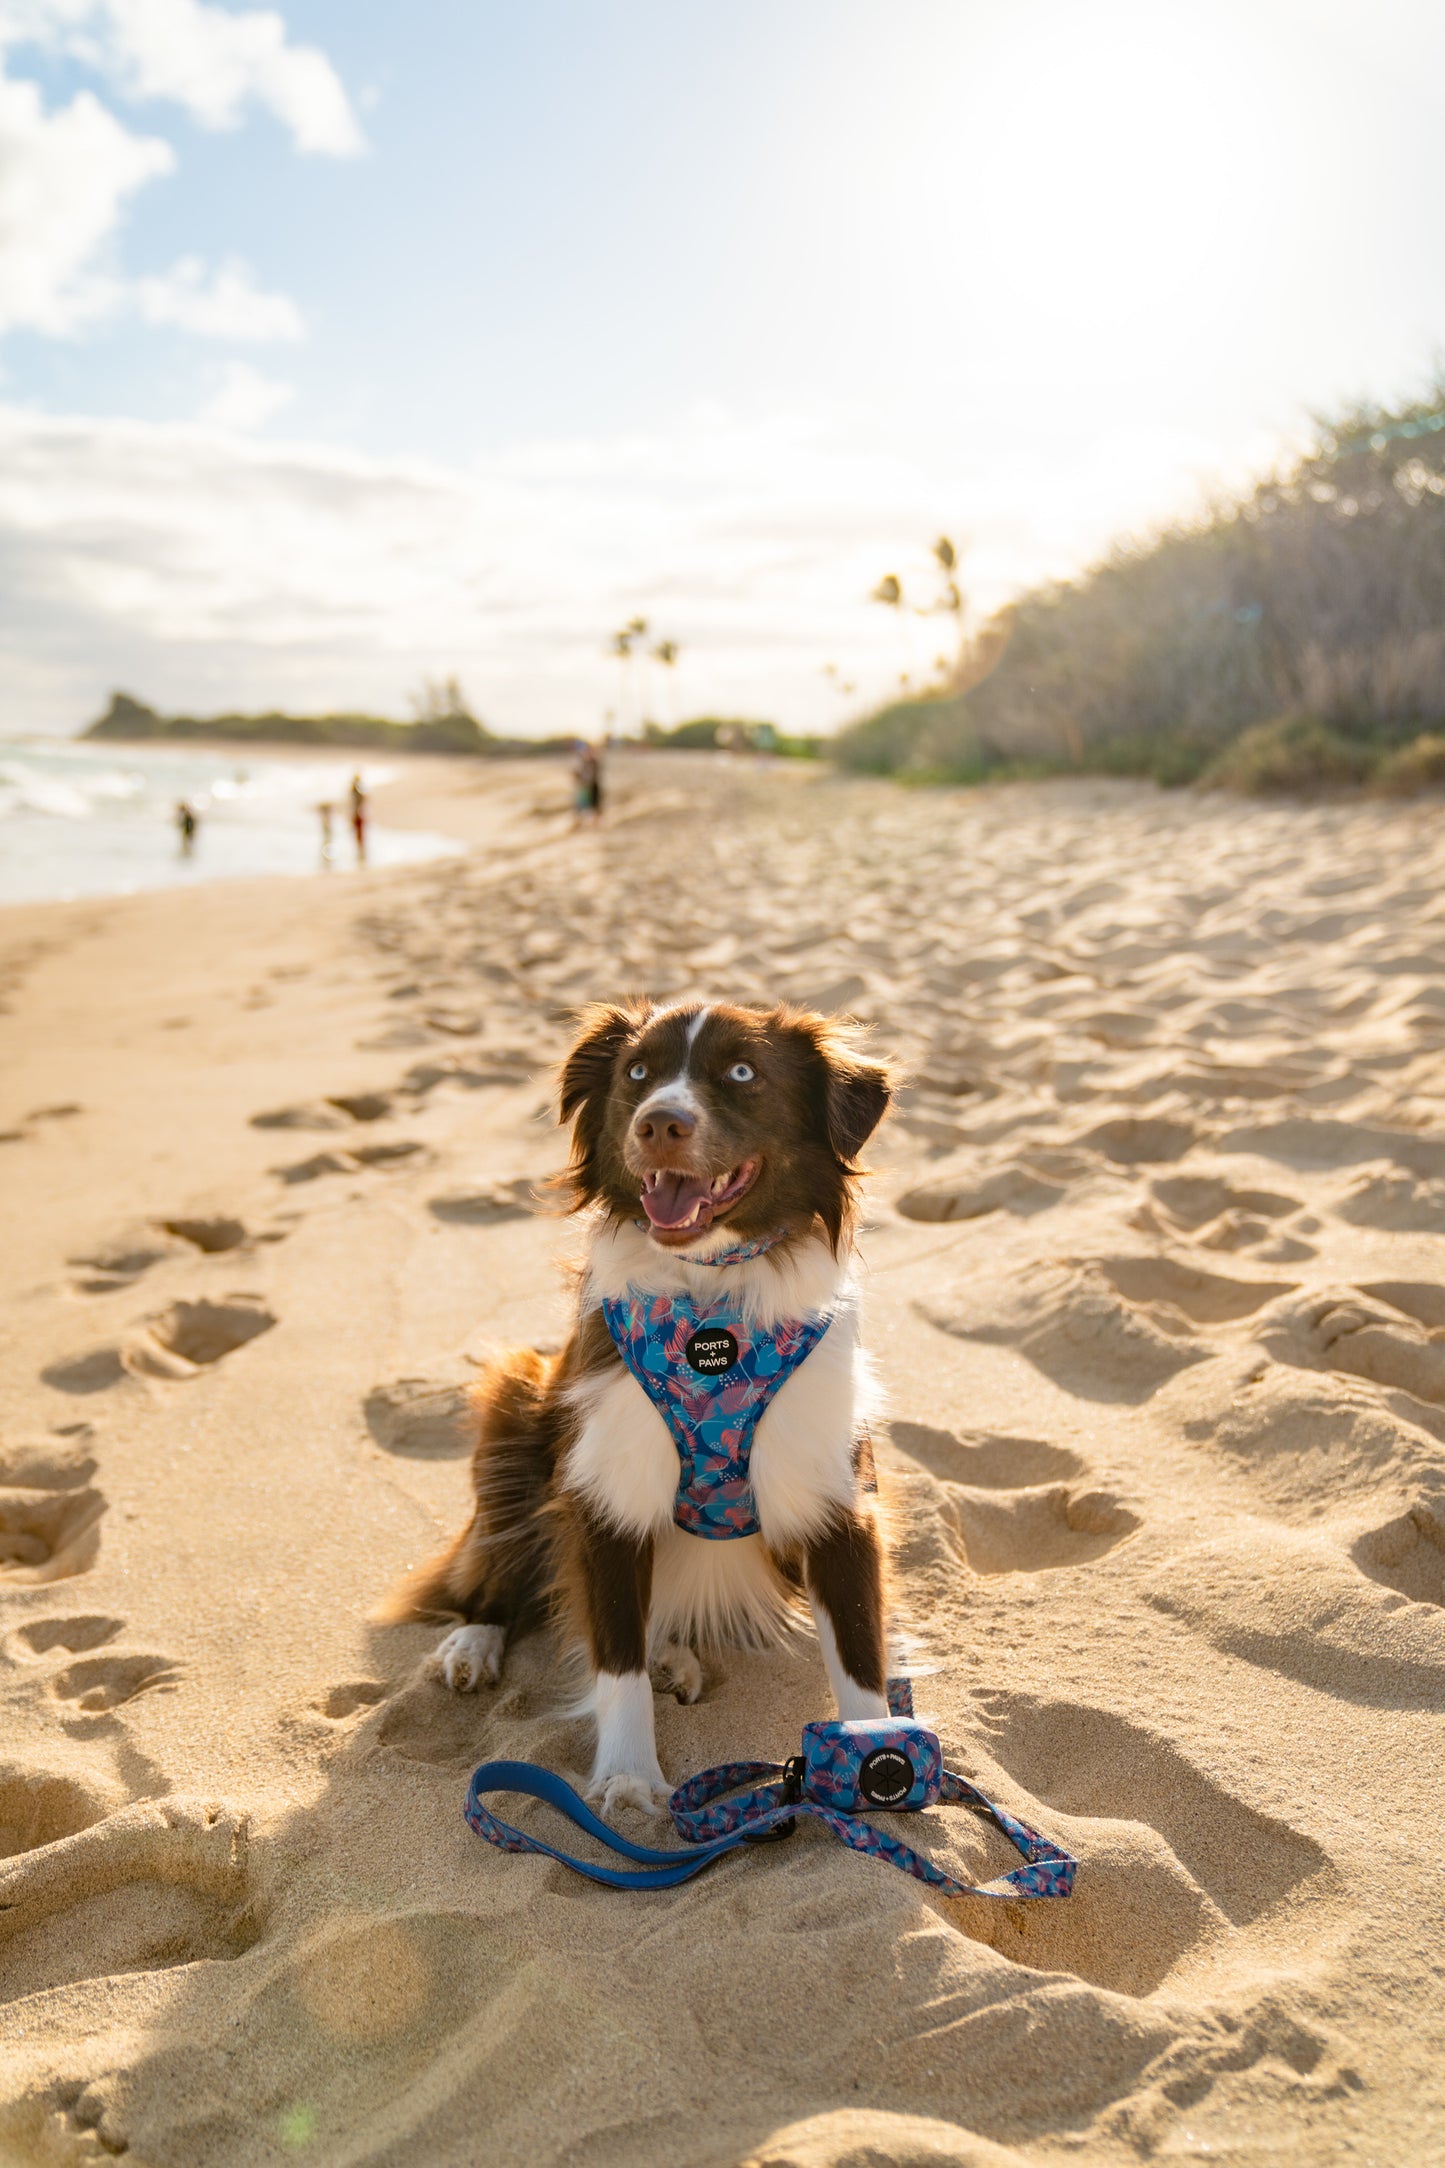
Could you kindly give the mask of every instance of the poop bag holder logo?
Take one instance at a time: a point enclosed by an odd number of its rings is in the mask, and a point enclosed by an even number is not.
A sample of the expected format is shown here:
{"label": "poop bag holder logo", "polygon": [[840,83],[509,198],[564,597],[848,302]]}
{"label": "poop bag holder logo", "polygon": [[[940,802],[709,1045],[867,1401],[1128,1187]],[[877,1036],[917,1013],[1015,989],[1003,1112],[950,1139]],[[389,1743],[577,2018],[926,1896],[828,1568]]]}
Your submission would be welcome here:
{"label": "poop bag holder logo", "polygon": [[803,1727],[801,1784],[805,1793],[839,1811],[852,1814],[875,1810],[918,1811],[938,1803],[942,1774],[942,1749],[934,1732],[915,1720],[896,1718],[885,1721],[816,1721]]}
{"label": "poop bag holder logo", "polygon": [[[889,1718],[869,1721],[817,1721],[804,1727],[801,1752],[785,1763],[737,1762],[702,1771],[674,1790],[668,1808],[685,1849],[662,1850],[637,1844],[608,1828],[561,1777],[528,1763],[500,1761],[483,1764],[474,1773],[463,1813],[475,1833],[505,1852],[543,1854],[612,1889],[665,1889],[686,1881],[738,1847],[766,1844],[793,1834],[800,1819],[816,1820],[849,1848],[901,1870],[948,1896],[973,1895],[1011,1900],[1069,1897],[1077,1862],[1057,1844],[996,1805],[964,1777],[945,1767],[938,1736],[912,1716],[908,1681],[888,1681]],[[867,1812],[912,1812],[939,1805],[957,1805],[991,1823],[1027,1863],[982,1883],[963,1883],[891,1833],[862,1819]],[[612,1866],[577,1857],[500,1819],[483,1801],[494,1792],[518,1793],[556,1808],[585,1833],[634,1865]]]}

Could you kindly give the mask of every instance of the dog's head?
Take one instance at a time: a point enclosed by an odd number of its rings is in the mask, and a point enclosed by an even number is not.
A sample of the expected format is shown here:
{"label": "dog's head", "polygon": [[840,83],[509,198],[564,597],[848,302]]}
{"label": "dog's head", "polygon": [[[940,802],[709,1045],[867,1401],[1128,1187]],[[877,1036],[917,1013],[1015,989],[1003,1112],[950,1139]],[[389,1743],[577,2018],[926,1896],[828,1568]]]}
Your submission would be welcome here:
{"label": "dog's head", "polygon": [[785,1230],[803,1234],[820,1218],[836,1251],[850,1221],[857,1177],[856,1156],[888,1107],[892,1086],[887,1066],[859,1054],[841,1022],[796,1009],[688,1003],[665,1007],[636,1001],[590,1009],[562,1070],[560,1116],[575,1125],[570,1177],[575,1205],[599,1203],[616,1219],[645,1219],[654,1242],[682,1250],[722,1223],[739,1242]]}

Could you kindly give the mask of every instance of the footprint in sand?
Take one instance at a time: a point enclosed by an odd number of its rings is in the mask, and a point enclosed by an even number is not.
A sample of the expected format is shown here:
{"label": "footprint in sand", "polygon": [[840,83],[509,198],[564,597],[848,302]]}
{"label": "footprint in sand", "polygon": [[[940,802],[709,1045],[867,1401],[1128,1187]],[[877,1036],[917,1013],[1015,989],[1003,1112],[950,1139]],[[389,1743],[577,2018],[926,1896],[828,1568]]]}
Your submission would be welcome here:
{"label": "footprint in sand", "polygon": [[1139,1516],[1108,1490],[1058,1479],[1083,1473],[1086,1464],[1073,1452],[1032,1439],[985,1435],[970,1442],[931,1426],[895,1421],[889,1426],[894,1444],[929,1471],[921,1486],[918,1477],[899,1499],[899,1562],[919,1567],[942,1549],[980,1575],[1046,1571],[1086,1564],[1105,1555],[1140,1525]]}
{"label": "footprint in sand", "polygon": [[1146,1399],[1179,1370],[1207,1359],[1214,1351],[1195,1337],[1196,1325],[1228,1322],[1248,1315],[1291,1283],[1233,1280],[1165,1259],[1145,1256],[1043,1261],[1025,1267],[1008,1287],[982,1292],[975,1281],[964,1281],[945,1299],[919,1300],[917,1310],[940,1330],[962,1338],[1015,1346],[1057,1385],[1086,1399],[1134,1404]]}
{"label": "footprint in sand", "polygon": [[1276,1297],[1292,1292],[1296,1283],[1278,1280],[1241,1280],[1209,1272],[1174,1260],[1155,1256],[1119,1256],[1100,1260],[1100,1271],[1119,1294],[1132,1303],[1155,1306],[1168,1305],[1196,1325],[1223,1325],[1251,1316]]}
{"label": "footprint in sand", "polygon": [[1397,1169],[1366,1170],[1330,1199],[1329,1209],[1345,1223],[1388,1232],[1445,1233],[1445,1181],[1423,1179]]}
{"label": "footprint in sand", "polygon": [[438,1689],[428,1661],[424,1674],[389,1696],[374,1734],[375,1747],[399,1758],[437,1767],[462,1767],[477,1760],[481,1732],[497,1713],[497,1703],[474,1695],[444,1692]]}
{"label": "footprint in sand", "polygon": [[[230,1215],[212,1215],[159,1219],[135,1233],[121,1237],[68,1260],[81,1276],[71,1283],[75,1293],[103,1294],[128,1286],[163,1259],[195,1251],[206,1255],[223,1254],[249,1245],[251,1238],[243,1221]],[[257,1238],[271,1242],[284,1238],[278,1231]]]}
{"label": "footprint in sand", "polygon": [[[1180,1424],[1183,1440],[1223,1455],[1252,1490],[1287,1519],[1313,1525],[1318,1520],[1322,1502],[1397,1495],[1418,1484],[1431,1491],[1440,1475],[1440,1438],[1404,1415],[1434,1416],[1422,1403],[1392,1399],[1357,1379],[1321,1368],[1299,1333],[1283,1332],[1269,1355],[1257,1345],[1220,1364],[1205,1393],[1195,1395]],[[1262,1337],[1269,1339],[1280,1322],[1267,1310],[1261,1319]]]}
{"label": "footprint in sand", "polygon": [[357,1123],[369,1123],[385,1118],[396,1110],[395,1096],[385,1091],[370,1091],[351,1094],[330,1095],[325,1103]]}
{"label": "footprint in sand", "polygon": [[[1251,1806],[1153,1730],[1102,1709],[1003,1693],[979,1695],[988,1716],[988,1752],[1039,1804],[1031,1816],[1079,1853],[1082,1869],[1069,1905],[988,1908],[984,1899],[956,1908],[960,1925],[1016,1961],[1042,1971],[1066,1971],[1123,1995],[1149,1996],[1183,1963],[1212,1944],[1225,1946],[1278,1908],[1311,1879],[1333,1873],[1328,1856],[1311,1838]],[[1276,1954],[1278,1938],[1264,1930]]]}
{"label": "footprint in sand", "polygon": [[80,1275],[71,1283],[74,1291],[88,1295],[106,1293],[129,1285],[168,1254],[168,1246],[151,1235],[120,1239],[70,1259],[69,1263]]}
{"label": "footprint in sand", "polygon": [[439,1086],[453,1085],[462,1089],[515,1088],[531,1084],[549,1065],[549,1056],[525,1049],[501,1048],[438,1057],[415,1064],[402,1079],[401,1090],[417,1100]]}
{"label": "footprint in sand", "polygon": [[35,1620],[16,1628],[7,1643],[8,1650],[21,1660],[38,1661],[57,1649],[69,1654],[88,1652],[105,1645],[124,1629],[124,1621],[101,1613]]}
{"label": "footprint in sand", "polygon": [[908,1190],[897,1199],[897,1211],[905,1218],[929,1224],[973,1220],[1001,1210],[1025,1217],[1045,1210],[1060,1201],[1066,1193],[1066,1185],[1033,1172],[1027,1165],[1019,1162],[973,1177],[955,1173]]}
{"label": "footprint in sand", "polygon": [[193,1377],[276,1325],[277,1319],[259,1296],[240,1292],[223,1299],[178,1300],[134,1330],[121,1346],[106,1346],[47,1365],[41,1372],[42,1381],[69,1394],[89,1394],[107,1390],[140,1376],[174,1381]]}
{"label": "footprint in sand", "polygon": [[1395,1523],[1360,1538],[1354,1561],[1325,1534],[1259,1524],[1249,1548],[1240,1550],[1225,1541],[1201,1543],[1176,1554],[1155,1571],[1143,1589],[1154,1608],[1184,1623],[1219,1652],[1296,1682],[1330,1698],[1377,1708],[1445,1710],[1445,1615],[1430,1601],[1402,1600],[1406,1591],[1380,1592],[1388,1572],[1364,1561],[1397,1554],[1408,1572],[1430,1576],[1432,1539],[1416,1529],[1426,1548],[1418,1557]]}
{"label": "footprint in sand", "polygon": [[372,1680],[363,1680],[340,1683],[330,1688],[312,1705],[315,1712],[334,1722],[342,1722],[384,1701],[390,1690],[386,1683]]}
{"label": "footprint in sand", "polygon": [[1293,1116],[1277,1121],[1231,1130],[1217,1139],[1217,1150],[1262,1156],[1287,1166],[1325,1171],[1382,1162],[1397,1173],[1401,1169],[1427,1183],[1445,1181],[1445,1142],[1428,1134],[1384,1129],[1364,1122],[1347,1122],[1323,1117]]}
{"label": "footprint in sand", "polygon": [[1141,1207],[1136,1223],[1149,1232],[1183,1231],[1200,1247],[1224,1251],[1254,1250],[1269,1262],[1289,1262],[1315,1255],[1315,1246],[1301,1239],[1299,1232],[1284,1233],[1277,1222],[1304,1211],[1302,1200],[1271,1190],[1235,1188],[1224,1180],[1202,1175],[1159,1179],[1149,1183],[1148,1202]]}
{"label": "footprint in sand", "polygon": [[398,1096],[392,1092],[374,1090],[334,1095],[259,1113],[250,1117],[250,1127],[263,1130],[343,1130],[354,1124],[367,1124],[387,1118],[398,1111]]}
{"label": "footprint in sand", "polygon": [[238,1293],[224,1300],[201,1299],[175,1302],[151,1320],[133,1336],[126,1349],[126,1368],[144,1374],[171,1380],[190,1378],[272,1329],[278,1321],[259,1296]]}
{"label": "footprint in sand", "polygon": [[1276,1304],[1261,1325],[1258,1341],[1278,1360],[1304,1368],[1327,1369],[1352,1375],[1433,1406],[1445,1405],[1445,1289],[1432,1283],[1380,1282],[1357,1287],[1345,1286],[1313,1291],[1295,1300]]}
{"label": "footprint in sand", "polygon": [[1413,1603],[1445,1607],[1445,1494],[1417,1500],[1406,1512],[1357,1538],[1350,1556],[1365,1575]]}
{"label": "footprint in sand", "polygon": [[1140,1526],[1139,1516],[1108,1490],[1095,1487],[1071,1488],[1063,1483],[1022,1490],[1006,1498],[950,1483],[943,1515],[962,1538],[966,1564],[981,1576],[1045,1571],[1086,1564],[1102,1557]]}
{"label": "footprint in sand", "polygon": [[115,1807],[115,1802],[98,1783],[78,1778],[73,1772],[51,1770],[28,1761],[24,1763],[0,1763],[0,1860],[7,1860],[55,1842],[94,1825]]}
{"label": "footprint in sand", "polygon": [[[162,1220],[160,1224],[167,1233],[207,1255],[226,1253],[244,1246],[248,1241],[248,1232],[242,1220],[228,1215],[219,1214],[199,1217],[186,1217]],[[269,1234],[260,1239],[273,1241],[281,1238],[280,1234]]]}
{"label": "footprint in sand", "polygon": [[133,1805],[0,1863],[0,2001],[16,2000],[68,1982],[239,1956],[259,1937],[249,1867],[247,1818],[233,1810],[201,1801],[169,1798]]}
{"label": "footprint in sand", "polygon": [[279,1130],[343,1130],[350,1126],[351,1117],[331,1101],[323,1099],[261,1112],[250,1117],[250,1126],[264,1131]]}
{"label": "footprint in sand", "polygon": [[79,1575],[94,1563],[100,1544],[100,1521],[109,1504],[103,1493],[88,1483],[96,1464],[87,1454],[48,1444],[14,1447],[0,1452],[0,1586],[39,1585]]}
{"label": "footprint in sand", "polygon": [[71,1704],[87,1715],[106,1714],[148,1692],[176,1690],[181,1678],[179,1667],[159,1654],[115,1654],[82,1657],[61,1669],[49,1680],[50,1691],[59,1700]]}
{"label": "footprint in sand", "polygon": [[469,1395],[467,1385],[419,1378],[404,1378],[372,1388],[364,1404],[365,1420],[373,1438],[384,1451],[408,1457],[427,1459],[458,1457],[470,1451]]}
{"label": "footprint in sand", "polygon": [[1081,1147],[1101,1153],[1108,1159],[1127,1165],[1172,1162],[1184,1157],[1207,1133],[1191,1123],[1159,1117],[1124,1116],[1107,1120],[1079,1136],[1076,1142]]}
{"label": "footprint in sand", "polygon": [[391,1166],[425,1154],[425,1147],[416,1140],[398,1140],[372,1145],[329,1150],[270,1170],[278,1179],[290,1186],[335,1174],[354,1173],[363,1168]]}
{"label": "footprint in sand", "polygon": [[105,1346],[50,1363],[39,1373],[43,1382],[57,1390],[74,1395],[86,1395],[109,1390],[125,1381],[128,1375],[120,1348]]}
{"label": "footprint in sand", "polygon": [[492,1225],[534,1216],[541,1210],[537,1183],[527,1176],[437,1196],[428,1201],[428,1209],[435,1218],[447,1224],[472,1225]]}
{"label": "footprint in sand", "polygon": [[1082,1474],[1086,1465],[1079,1455],[1066,1448],[1031,1438],[992,1433],[965,1433],[962,1437],[944,1429],[894,1418],[888,1426],[894,1443],[940,1478],[984,1489],[1018,1489]]}

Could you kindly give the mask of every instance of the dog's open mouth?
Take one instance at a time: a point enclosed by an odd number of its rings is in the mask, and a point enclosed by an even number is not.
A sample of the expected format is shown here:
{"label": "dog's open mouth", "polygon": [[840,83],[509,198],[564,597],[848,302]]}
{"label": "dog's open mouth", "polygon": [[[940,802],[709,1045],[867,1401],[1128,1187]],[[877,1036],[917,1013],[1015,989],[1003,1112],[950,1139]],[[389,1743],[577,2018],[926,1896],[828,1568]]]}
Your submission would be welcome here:
{"label": "dog's open mouth", "polygon": [[706,1230],[717,1216],[738,1201],[754,1183],[760,1162],[748,1159],[733,1169],[713,1176],[658,1169],[643,1176],[642,1203],[653,1234],[661,1239],[694,1236]]}

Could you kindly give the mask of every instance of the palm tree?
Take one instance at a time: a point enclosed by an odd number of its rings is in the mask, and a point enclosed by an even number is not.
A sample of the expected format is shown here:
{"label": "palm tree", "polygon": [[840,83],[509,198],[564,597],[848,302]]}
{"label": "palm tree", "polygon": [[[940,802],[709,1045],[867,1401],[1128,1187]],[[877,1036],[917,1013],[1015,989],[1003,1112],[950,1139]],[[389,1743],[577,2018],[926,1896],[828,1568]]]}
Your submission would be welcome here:
{"label": "palm tree", "polygon": [[[903,638],[904,662],[908,661],[908,642],[905,620],[905,599],[901,581],[894,573],[884,575],[872,592],[869,599],[893,610]],[[905,684],[907,675],[906,671],[900,674]]]}
{"label": "palm tree", "polygon": [[633,627],[629,625],[618,630],[612,637],[610,652],[619,660],[619,713],[624,719],[629,705],[628,692],[631,675],[629,667],[632,658],[634,636]]}
{"label": "palm tree", "polygon": [[[952,615],[955,622],[958,650],[962,648],[963,634],[962,629],[965,604],[956,576],[958,561],[956,549],[950,538],[944,535],[935,542],[932,553],[942,576],[942,584],[939,596],[933,607],[935,612]],[[946,671],[947,665],[941,657],[939,661],[940,674]]]}
{"label": "palm tree", "polygon": [[679,655],[678,643],[670,639],[662,639],[657,642],[652,651],[654,659],[662,665],[667,673],[665,681],[668,688],[667,699],[667,727],[672,728],[675,724],[673,689],[675,684],[673,675]]}
{"label": "palm tree", "polygon": [[645,710],[647,706],[647,685],[645,668],[639,668],[639,662],[645,663],[645,650],[642,644],[646,639],[649,628],[647,619],[639,615],[629,620],[626,628],[630,641],[631,670],[636,718],[640,729],[646,720]]}

